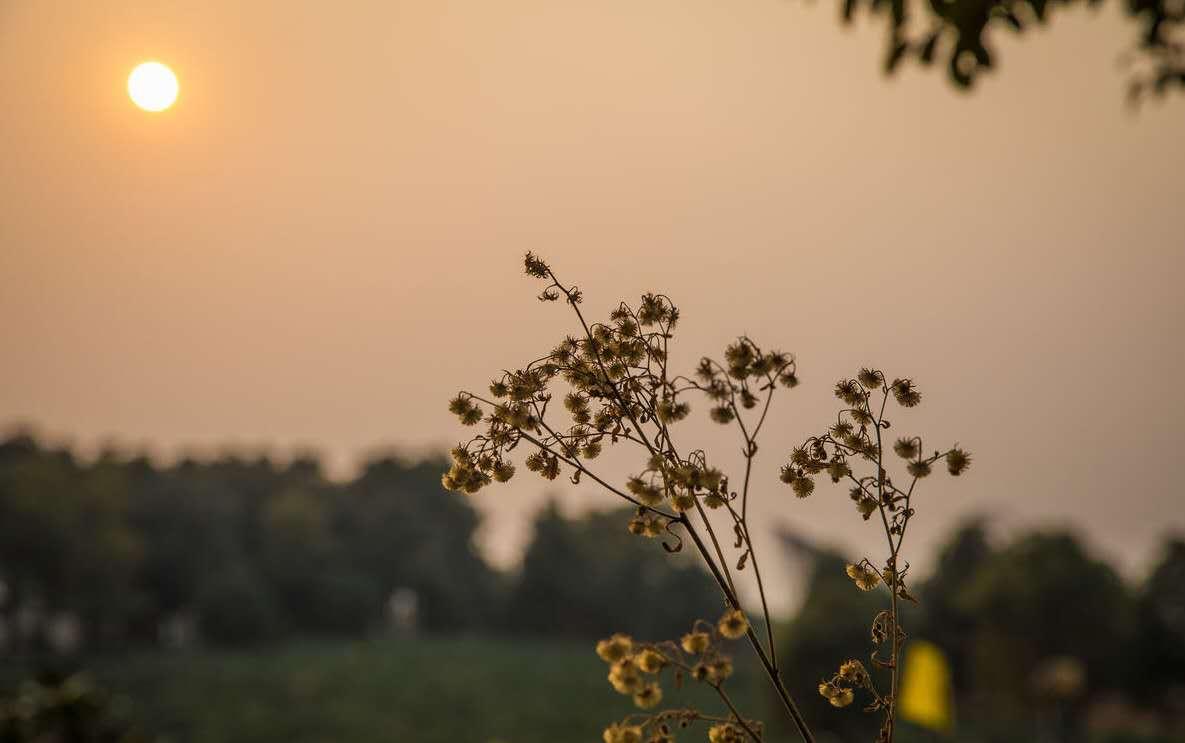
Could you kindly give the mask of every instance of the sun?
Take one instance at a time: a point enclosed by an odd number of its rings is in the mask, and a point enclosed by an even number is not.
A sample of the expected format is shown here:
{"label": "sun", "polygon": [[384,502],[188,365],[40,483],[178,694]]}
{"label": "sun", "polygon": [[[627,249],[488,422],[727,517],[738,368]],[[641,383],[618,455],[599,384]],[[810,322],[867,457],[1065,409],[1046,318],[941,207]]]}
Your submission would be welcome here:
{"label": "sun", "polygon": [[153,112],[163,111],[173,105],[177,97],[179,88],[177,78],[166,65],[151,60],[135,67],[128,78],[127,87],[130,98],[137,106],[146,111]]}

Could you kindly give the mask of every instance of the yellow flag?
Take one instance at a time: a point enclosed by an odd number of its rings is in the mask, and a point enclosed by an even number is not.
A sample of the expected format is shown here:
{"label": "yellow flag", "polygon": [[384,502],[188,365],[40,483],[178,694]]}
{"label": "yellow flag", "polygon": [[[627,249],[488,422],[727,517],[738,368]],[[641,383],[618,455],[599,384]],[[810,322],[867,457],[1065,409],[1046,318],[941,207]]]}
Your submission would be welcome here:
{"label": "yellow flag", "polygon": [[950,732],[953,726],[953,708],[951,678],[949,664],[943,652],[934,644],[922,641],[914,641],[907,646],[903,666],[902,688],[899,699],[899,716],[903,719],[932,730],[944,733]]}

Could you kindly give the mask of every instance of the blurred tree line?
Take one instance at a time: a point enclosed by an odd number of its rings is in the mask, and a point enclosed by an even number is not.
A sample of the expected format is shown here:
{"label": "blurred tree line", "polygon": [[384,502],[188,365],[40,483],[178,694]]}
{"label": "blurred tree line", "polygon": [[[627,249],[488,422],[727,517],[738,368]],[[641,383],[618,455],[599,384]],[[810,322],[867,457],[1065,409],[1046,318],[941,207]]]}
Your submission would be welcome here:
{"label": "blurred tree line", "polygon": [[231,457],[159,467],[147,459],[106,454],[85,463],[67,450],[43,447],[31,436],[19,435],[0,442],[0,609],[10,644],[27,651],[48,644],[55,617],[74,617],[84,646],[98,648],[167,641],[168,630],[189,621],[202,641],[235,646],[269,641],[291,633],[357,635],[389,624],[394,593],[414,596],[415,624],[428,631],[488,630],[596,636],[622,626],[640,634],[669,634],[683,630],[689,616],[715,611],[711,580],[684,554],[673,560],[653,559],[655,546],[626,533],[621,512],[567,520],[552,506],[541,513],[521,571],[503,576],[485,563],[473,545],[479,518],[468,499],[439,486],[444,460],[405,461],[385,457],[366,462],[358,476],[347,482],[328,481],[316,460],[302,457],[287,463]]}
{"label": "blurred tree line", "polygon": [[[960,730],[975,729],[975,741],[1013,741],[1026,729],[1033,740],[1086,740],[1101,729],[1130,730],[1142,720],[1148,730],[1185,732],[1185,540],[1168,538],[1149,577],[1135,586],[1126,584],[1111,566],[1091,555],[1076,536],[1066,531],[1037,531],[1021,535],[1002,545],[992,544],[985,521],[973,520],[957,530],[933,560],[934,572],[920,585],[919,602],[906,617],[912,638],[934,642],[949,659]],[[876,720],[836,713],[812,690],[818,679],[829,675],[837,657],[856,657],[869,644],[866,618],[880,608],[881,597],[851,590],[843,555],[789,538],[792,548],[809,553],[810,573],[805,602],[789,628],[785,653],[803,673],[794,673],[791,683],[819,731],[830,731],[845,740],[875,738]],[[1150,736],[1114,740],[1179,740]]]}
{"label": "blurred tree line", "polygon": [[[103,455],[90,463],[21,434],[0,442],[0,614],[10,650],[33,652],[46,648],[51,621],[28,635],[32,606],[43,620],[64,614],[78,617],[83,650],[159,644],[178,617],[189,617],[201,642],[222,645],[255,645],[295,635],[357,636],[390,627],[392,594],[414,592],[418,627],[427,631],[471,631],[597,638],[621,629],[643,638],[678,637],[695,617],[716,615],[720,605],[712,582],[690,553],[666,555],[655,542],[627,533],[628,510],[567,518],[552,504],[539,511],[521,567],[510,574],[486,565],[473,544],[479,518],[468,499],[439,486],[444,460],[373,459],[351,481],[331,482],[312,458],[288,462],[230,457],[161,467],[146,459]],[[1046,710],[1050,726],[1086,724],[1108,698],[1114,715],[1132,717],[1134,709],[1166,710],[1185,720],[1185,540],[1166,539],[1160,559],[1146,579],[1131,585],[1067,531],[1033,532],[997,545],[983,522],[971,522],[956,531],[937,556],[908,623],[913,637],[934,642],[950,659],[960,718],[1008,740],[1035,711]],[[814,688],[840,657],[865,657],[877,596],[854,591],[844,571],[846,556],[788,535],[785,542],[810,575],[803,603],[783,634],[788,681],[817,729],[852,739],[876,734],[873,716],[845,715],[830,708]],[[1047,737],[1075,740],[1071,729]]]}

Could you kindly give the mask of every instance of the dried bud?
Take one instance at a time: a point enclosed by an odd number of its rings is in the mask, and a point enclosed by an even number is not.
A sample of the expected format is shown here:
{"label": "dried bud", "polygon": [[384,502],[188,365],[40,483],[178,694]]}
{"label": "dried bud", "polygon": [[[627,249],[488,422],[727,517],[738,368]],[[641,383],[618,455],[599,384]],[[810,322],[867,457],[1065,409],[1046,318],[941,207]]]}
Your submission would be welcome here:
{"label": "dried bud", "polygon": [[921,460],[917,460],[909,463],[907,467],[908,472],[913,476],[917,478],[923,478],[927,476],[931,473],[931,466],[929,462]]}
{"label": "dried bud", "polygon": [[603,660],[610,663],[614,663],[628,657],[633,651],[633,640],[629,635],[618,633],[607,639],[598,642],[596,648],[597,655]]}
{"label": "dried bud", "polygon": [[709,743],[743,743],[745,739],[744,733],[737,727],[729,723],[715,724],[708,731],[708,735]]}
{"label": "dried bud", "polygon": [[713,421],[722,424],[730,423],[735,418],[732,409],[727,405],[720,405],[710,409],[710,416]]}
{"label": "dried bud", "polygon": [[707,665],[707,674],[709,679],[713,682],[718,684],[723,681],[728,679],[733,673],[734,668],[731,659],[720,655]]}
{"label": "dried bud", "polygon": [[828,472],[833,482],[838,483],[844,477],[851,474],[851,470],[847,464],[840,460],[832,460],[828,466]]}
{"label": "dried bud", "polygon": [[871,591],[880,583],[881,577],[877,571],[863,564],[848,564],[845,569],[846,574],[851,578],[858,588],[863,591]]}
{"label": "dried bud", "polygon": [[852,380],[842,380],[835,385],[834,393],[836,397],[848,405],[853,406],[859,406],[866,400],[863,392],[857,383]]}
{"label": "dried bud", "polygon": [[855,686],[863,686],[867,678],[867,672],[863,664],[858,660],[853,659],[847,661],[840,666],[838,675],[839,677]]}
{"label": "dried bud", "polygon": [[637,693],[641,688],[644,682],[636,665],[631,659],[627,657],[612,664],[608,678],[609,682],[618,693],[625,695],[631,695]]}
{"label": "dried bud", "polygon": [[494,466],[493,473],[493,478],[499,482],[506,482],[512,478],[515,472],[515,468],[512,463],[504,462],[500,462]]}
{"label": "dried bud", "polygon": [[667,659],[659,652],[651,648],[646,648],[639,653],[635,659],[639,667],[643,672],[651,674],[657,673],[663,669],[667,663]]}
{"label": "dried bud", "polygon": [[917,438],[899,438],[893,445],[894,452],[900,457],[907,460],[916,458],[921,453]]}
{"label": "dried bud", "polygon": [[921,399],[921,395],[914,385],[911,379],[895,379],[892,386],[893,393],[898,403],[904,407],[913,407],[919,404]]}
{"label": "dried bud", "polygon": [[684,635],[681,639],[681,646],[685,652],[694,655],[700,654],[707,650],[710,645],[710,637],[708,633],[700,631],[694,631]]}
{"label": "dried bud", "polygon": [[850,689],[839,689],[836,694],[828,699],[831,705],[838,708],[842,708],[851,704],[854,699],[854,692]]}
{"label": "dried bud", "polygon": [[883,378],[880,372],[867,368],[862,368],[857,377],[860,383],[865,387],[869,389],[875,389],[879,387]]}
{"label": "dried bud", "polygon": [[717,628],[721,635],[726,638],[734,640],[744,636],[749,628],[749,624],[743,612],[734,608],[726,611],[718,621]]}
{"label": "dried bud", "polygon": [[815,484],[813,479],[806,476],[801,476],[796,478],[790,483],[795,495],[799,498],[806,498],[813,492]]}
{"label": "dried bud", "polygon": [[661,688],[657,682],[648,682],[634,694],[633,699],[636,706],[642,709],[650,709],[658,705],[662,699],[662,692]]}
{"label": "dried bud", "polygon": [[622,725],[615,723],[609,726],[603,733],[603,739],[604,743],[642,743],[643,735],[643,730],[641,726],[633,725]]}
{"label": "dried bud", "polygon": [[957,447],[949,451],[945,457],[947,465],[948,471],[951,475],[958,476],[969,467],[971,460],[970,454]]}
{"label": "dried bud", "polygon": [[549,274],[549,268],[545,262],[530,252],[525,255],[524,262],[526,273],[537,278],[546,278]]}

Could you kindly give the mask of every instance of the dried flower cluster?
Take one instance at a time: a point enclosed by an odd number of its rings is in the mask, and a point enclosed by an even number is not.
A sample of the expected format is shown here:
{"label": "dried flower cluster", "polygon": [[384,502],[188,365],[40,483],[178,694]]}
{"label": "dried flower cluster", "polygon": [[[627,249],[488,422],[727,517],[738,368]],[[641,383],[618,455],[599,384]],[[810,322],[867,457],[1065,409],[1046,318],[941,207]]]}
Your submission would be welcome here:
{"label": "dried flower cluster", "polygon": [[[660,539],[666,551],[680,551],[689,537],[721,590],[726,610],[714,625],[699,619],[679,642],[637,643],[623,634],[599,642],[596,653],[609,665],[609,683],[643,710],[655,710],[663,702],[662,673],[669,671],[676,689],[687,679],[711,685],[727,709],[714,715],[688,708],[674,708],[632,716],[605,729],[605,743],[657,743],[673,740],[673,729],[705,721],[711,742],[762,741],[763,725],[741,715],[722,686],[733,670],[731,657],[722,652],[723,641],[746,639],[791,720],[805,741],[815,741],[782,679],[765,590],[750,534],[747,505],[757,442],[776,390],[798,386],[795,358],[779,350],[766,351],[746,336],[727,346],[721,360],[703,357],[690,377],[668,371],[668,350],[680,313],[666,295],[644,294],[636,307],[621,302],[604,323],[586,320],[579,288],[562,284],[544,261],[527,253],[526,273],[547,282],[538,299],[569,304],[579,322],[580,333],[562,339],[548,354],[490,381],[488,393],[460,392],[448,406],[465,426],[483,425],[478,434],[451,450],[453,464],[441,481],[447,489],[474,494],[492,482],[506,482],[517,473],[510,457],[521,445],[526,451],[521,464],[546,479],[590,480],[637,507],[626,528],[634,535]],[[847,569],[858,589],[872,591],[882,582],[890,588],[890,607],[874,620],[873,666],[891,669],[891,692],[881,696],[860,661],[848,661],[819,690],[836,707],[848,706],[861,687],[874,697],[869,709],[886,709],[882,740],[892,740],[897,657],[904,637],[897,622],[897,598],[911,599],[904,582],[908,566],[897,558],[912,511],[910,504],[915,483],[942,457],[953,475],[967,468],[969,455],[957,448],[923,457],[920,438],[901,439],[895,448],[912,480],[900,490],[884,469],[881,431],[889,427],[883,411],[890,395],[904,408],[919,404],[920,394],[910,380],[887,382],[881,372],[868,369],[836,386],[836,393],[846,405],[833,427],[794,450],[780,477],[802,499],[815,491],[815,478],[825,471],[834,482],[850,480],[857,509],[865,519],[881,514],[891,552],[882,570],[866,559]],[[743,476],[732,480],[700,450],[681,451],[672,434],[673,426],[691,415],[691,396],[706,398],[710,420],[737,428],[745,461]],[[639,448],[644,465],[619,485],[593,470],[593,463],[606,447],[620,444]],[[741,607],[733,580],[749,567],[760,599],[765,637],[757,636]],[[873,475],[856,476],[853,465],[874,466]],[[884,660],[877,653],[891,636],[891,652]],[[875,412],[871,396],[876,389],[885,397]]]}
{"label": "dried flower cluster", "polygon": [[632,715],[624,720],[611,724],[604,732],[604,743],[621,743],[632,740],[654,743],[667,743],[675,739],[674,727],[685,728],[696,722],[707,722],[709,739],[713,741],[743,741],[746,734],[759,740],[762,728],[759,722],[741,718],[723,685],[733,672],[732,658],[723,652],[723,641],[741,639],[749,629],[748,619],[739,609],[727,609],[714,626],[699,619],[678,643],[672,640],[642,644],[621,633],[598,642],[596,649],[598,656],[609,665],[608,681],[618,693],[632,696],[635,705],[642,710],[652,710],[663,700],[659,676],[668,670],[676,690],[688,680],[706,684],[714,689],[731,714],[727,717],[707,715],[692,708],[667,709],[656,713]]}
{"label": "dried flower cluster", "polygon": [[959,476],[970,466],[971,456],[958,446],[926,456],[920,436],[898,437],[891,447],[893,455],[902,462],[905,476],[895,481],[890,471],[892,457],[886,455],[886,433],[891,424],[885,413],[890,398],[903,408],[912,408],[921,403],[921,394],[911,379],[894,378],[891,383],[881,370],[864,368],[852,379],[840,380],[833,392],[843,405],[828,431],[808,439],[791,453],[790,460],[782,469],[781,478],[802,498],[814,490],[814,478],[825,472],[833,483],[846,482],[856,510],[865,521],[878,514],[886,540],[887,554],[880,568],[868,558],[846,566],[846,573],[860,591],[873,591],[882,585],[889,591],[888,607],[874,617],[870,632],[873,648],[870,659],[874,667],[889,671],[888,692],[879,692],[871,676],[859,661],[847,660],[835,676],[819,685],[820,694],[836,707],[845,707],[855,699],[853,689],[865,688],[871,699],[866,711],[883,710],[884,716],[878,740],[887,743],[893,739],[901,648],[907,636],[900,624],[899,600],[916,601],[905,585],[910,564],[901,557],[902,543],[909,523],[914,515],[913,500],[918,482],[933,473],[933,465],[942,459],[950,476]]}

